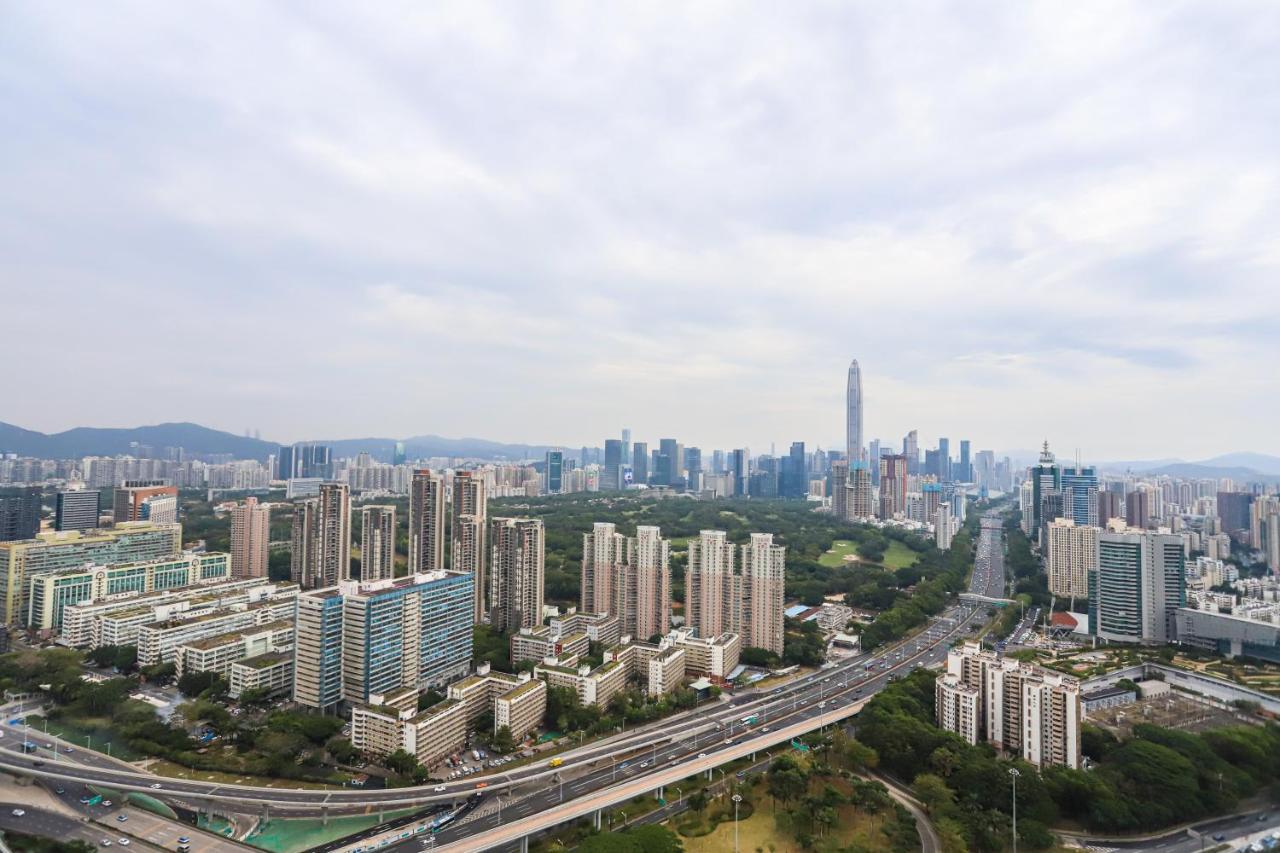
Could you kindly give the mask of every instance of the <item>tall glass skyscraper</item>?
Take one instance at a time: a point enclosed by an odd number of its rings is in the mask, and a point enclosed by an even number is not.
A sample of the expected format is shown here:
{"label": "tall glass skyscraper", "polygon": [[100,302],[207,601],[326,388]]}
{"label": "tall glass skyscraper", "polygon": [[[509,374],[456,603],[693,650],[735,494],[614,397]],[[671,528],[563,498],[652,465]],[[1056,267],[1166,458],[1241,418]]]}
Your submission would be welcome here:
{"label": "tall glass skyscraper", "polygon": [[860,368],[858,361],[853,359],[848,369],[846,395],[847,413],[847,437],[846,458],[852,462],[866,459],[863,440],[863,398]]}

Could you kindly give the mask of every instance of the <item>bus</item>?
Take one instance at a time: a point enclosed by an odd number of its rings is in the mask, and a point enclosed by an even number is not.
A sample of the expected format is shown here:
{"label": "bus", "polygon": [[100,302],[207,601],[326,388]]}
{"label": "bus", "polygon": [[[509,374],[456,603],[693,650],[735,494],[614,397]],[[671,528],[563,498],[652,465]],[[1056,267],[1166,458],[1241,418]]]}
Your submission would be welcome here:
{"label": "bus", "polygon": [[745,717],[740,721],[741,725],[748,726],[755,725],[758,721],[758,715],[752,715]]}

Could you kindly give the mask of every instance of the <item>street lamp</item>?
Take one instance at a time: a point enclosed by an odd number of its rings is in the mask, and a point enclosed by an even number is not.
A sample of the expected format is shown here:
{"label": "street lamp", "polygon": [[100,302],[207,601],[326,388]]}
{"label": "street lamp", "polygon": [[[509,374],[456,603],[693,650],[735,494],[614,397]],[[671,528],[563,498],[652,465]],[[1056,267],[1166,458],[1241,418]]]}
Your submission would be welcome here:
{"label": "street lamp", "polygon": [[738,823],[739,805],[743,799],[740,794],[735,794],[731,797],[734,804],[734,853],[739,853],[739,830]]}
{"label": "street lamp", "polygon": [[1017,853],[1017,818],[1016,803],[1017,781],[1020,774],[1017,768],[1010,768],[1009,774],[1012,779],[1012,825],[1013,853]]}

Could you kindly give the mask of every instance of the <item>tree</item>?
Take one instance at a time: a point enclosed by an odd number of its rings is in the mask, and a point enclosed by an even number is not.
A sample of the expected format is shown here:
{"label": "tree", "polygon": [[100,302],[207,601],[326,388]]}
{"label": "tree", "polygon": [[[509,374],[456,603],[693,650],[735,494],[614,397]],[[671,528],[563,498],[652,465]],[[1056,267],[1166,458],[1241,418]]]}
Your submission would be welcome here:
{"label": "tree", "polygon": [[709,803],[709,799],[704,789],[699,789],[690,795],[687,799],[687,803],[689,808],[699,815],[703,812]]}
{"label": "tree", "polygon": [[915,796],[925,807],[931,815],[945,814],[949,812],[954,802],[955,795],[942,778],[930,773],[922,773],[915,778],[912,787],[912,791]]}
{"label": "tree", "polygon": [[767,773],[767,786],[769,794],[777,800],[785,804],[802,796],[807,787],[807,783],[803,770],[792,760],[787,756],[781,756]]}
{"label": "tree", "polygon": [[195,697],[212,687],[219,678],[218,674],[214,672],[186,672],[178,680],[177,686],[184,695],[191,697]]}
{"label": "tree", "polygon": [[418,763],[415,757],[400,749],[398,749],[386,757],[382,763],[388,769],[396,773],[404,775],[411,775],[418,767]]}
{"label": "tree", "polygon": [[494,750],[502,754],[507,754],[513,751],[516,747],[510,728],[506,725],[499,727],[492,740],[491,745]]}
{"label": "tree", "polygon": [[576,849],[581,853],[681,853],[683,847],[678,837],[665,827],[658,825],[643,825],[629,828],[620,832],[603,833],[587,837]]}

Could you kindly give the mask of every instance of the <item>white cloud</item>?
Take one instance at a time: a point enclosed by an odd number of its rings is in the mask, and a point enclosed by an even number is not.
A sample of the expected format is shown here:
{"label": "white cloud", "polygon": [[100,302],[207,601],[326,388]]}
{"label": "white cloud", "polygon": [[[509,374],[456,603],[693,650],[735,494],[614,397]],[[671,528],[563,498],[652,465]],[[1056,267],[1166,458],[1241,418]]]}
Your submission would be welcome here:
{"label": "white cloud", "polygon": [[[888,7],[436,4],[183,7],[143,2],[65,9],[10,6],[0,31],[0,100],[9,132],[0,138],[0,248],[8,346],[40,353],[51,377],[103,356],[113,335],[144,336],[175,355],[119,385],[54,396],[19,376],[0,377],[6,420],[41,429],[188,418],[236,429],[251,422],[273,437],[426,433],[595,444],[626,422],[638,436],[674,435],[703,446],[839,441],[844,366],[855,355],[865,367],[869,433],[893,440],[912,427],[1000,448],[1033,445],[1042,435],[1101,456],[1202,455],[1243,448],[1274,452],[1275,394],[1264,393],[1280,314],[1277,164],[1280,9],[1245,5],[906,3]],[[1196,416],[1143,424],[1173,397],[1202,405]],[[325,405],[340,388],[348,405]]]}

